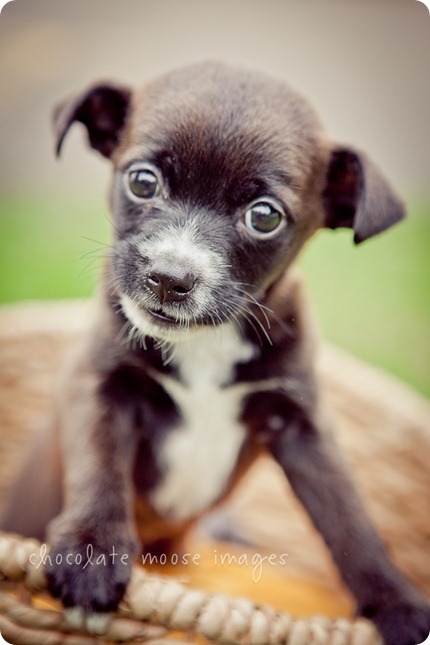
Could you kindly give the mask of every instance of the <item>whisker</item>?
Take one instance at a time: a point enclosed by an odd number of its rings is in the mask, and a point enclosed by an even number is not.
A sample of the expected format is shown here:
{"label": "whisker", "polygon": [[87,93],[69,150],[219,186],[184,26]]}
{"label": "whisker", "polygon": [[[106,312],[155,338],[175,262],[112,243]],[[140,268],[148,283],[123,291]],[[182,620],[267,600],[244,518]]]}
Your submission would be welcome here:
{"label": "whisker", "polygon": [[263,315],[265,319],[265,320],[269,330],[270,328],[270,322],[266,311],[267,309],[270,313],[270,309],[261,304],[255,297],[250,294],[246,292],[243,292],[243,295],[252,303],[253,303],[259,308]]}
{"label": "whisker", "polygon": [[[291,327],[277,314],[273,310],[257,300],[257,299],[240,286],[242,284],[246,286],[253,286],[251,285],[246,285],[246,283],[236,283],[231,285],[245,297],[252,300],[255,305],[259,307],[263,315],[267,312],[267,315],[271,317],[274,321],[278,323],[281,328],[291,337],[293,334]],[[270,325],[267,326],[270,328]],[[265,314],[265,318],[267,317]]]}
{"label": "whisker", "polygon": [[234,307],[228,303],[232,303],[232,301],[224,298],[223,300],[224,306],[226,306],[231,316],[237,320],[237,309],[240,309],[242,313],[241,315],[246,319],[251,327],[254,331],[256,335],[260,345],[262,345],[262,339],[256,327],[251,319],[248,315],[248,313],[252,313],[248,309],[244,307],[233,301]]}
{"label": "whisker", "polygon": [[[239,303],[229,300],[230,303],[233,302],[235,306],[243,312],[246,318],[255,331],[255,326],[251,322],[249,316],[251,316],[259,326],[270,345],[273,345],[272,339],[271,339],[269,334],[261,320],[256,315],[250,308],[245,306],[244,304],[240,305]],[[270,324],[268,320],[266,315],[265,318],[268,324],[268,329],[270,329]],[[260,340],[261,341],[259,334],[257,334]]]}
{"label": "whisker", "polygon": [[113,245],[96,239],[89,237],[90,236],[81,235],[80,238],[91,242],[99,245],[99,246],[111,249],[113,248]]}

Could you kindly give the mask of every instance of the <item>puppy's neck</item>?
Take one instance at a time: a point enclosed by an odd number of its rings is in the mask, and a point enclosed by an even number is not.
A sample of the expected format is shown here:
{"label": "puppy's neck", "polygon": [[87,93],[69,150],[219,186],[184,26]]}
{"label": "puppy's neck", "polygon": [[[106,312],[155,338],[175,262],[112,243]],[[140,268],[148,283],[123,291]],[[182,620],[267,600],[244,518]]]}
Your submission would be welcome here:
{"label": "puppy's neck", "polygon": [[182,382],[188,386],[197,388],[209,382],[219,386],[227,384],[231,379],[233,369],[236,364],[246,362],[252,359],[255,353],[255,346],[244,339],[240,331],[234,323],[226,323],[217,327],[203,329],[197,334],[171,345],[171,362],[178,371]]}

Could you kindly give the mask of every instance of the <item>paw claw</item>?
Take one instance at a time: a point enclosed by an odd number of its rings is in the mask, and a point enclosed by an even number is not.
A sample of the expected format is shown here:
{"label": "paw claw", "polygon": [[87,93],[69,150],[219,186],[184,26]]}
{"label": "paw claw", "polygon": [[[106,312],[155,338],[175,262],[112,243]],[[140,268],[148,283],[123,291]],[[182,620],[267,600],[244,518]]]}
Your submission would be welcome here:
{"label": "paw claw", "polygon": [[111,615],[107,613],[93,613],[87,615],[86,622],[86,627],[88,632],[92,634],[98,635],[102,635],[106,632],[109,625],[111,621]]}
{"label": "paw claw", "polygon": [[80,607],[72,607],[64,610],[64,615],[69,625],[74,629],[78,630],[82,630],[85,626],[85,615],[84,610]]}
{"label": "paw claw", "polygon": [[106,632],[111,621],[111,614],[107,613],[86,613],[82,607],[75,606],[64,610],[64,615],[69,626],[74,629],[79,631],[84,629],[90,633],[90,634],[101,635]]}

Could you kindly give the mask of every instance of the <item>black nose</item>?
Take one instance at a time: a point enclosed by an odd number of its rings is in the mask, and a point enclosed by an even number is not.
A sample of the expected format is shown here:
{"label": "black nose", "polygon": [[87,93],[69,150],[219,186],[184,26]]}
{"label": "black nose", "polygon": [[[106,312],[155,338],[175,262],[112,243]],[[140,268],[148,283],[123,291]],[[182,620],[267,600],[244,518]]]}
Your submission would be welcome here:
{"label": "black nose", "polygon": [[155,266],[153,265],[148,273],[146,277],[146,285],[158,298],[161,304],[165,302],[177,302],[185,300],[195,284],[196,280],[195,276],[189,271],[179,266]]}

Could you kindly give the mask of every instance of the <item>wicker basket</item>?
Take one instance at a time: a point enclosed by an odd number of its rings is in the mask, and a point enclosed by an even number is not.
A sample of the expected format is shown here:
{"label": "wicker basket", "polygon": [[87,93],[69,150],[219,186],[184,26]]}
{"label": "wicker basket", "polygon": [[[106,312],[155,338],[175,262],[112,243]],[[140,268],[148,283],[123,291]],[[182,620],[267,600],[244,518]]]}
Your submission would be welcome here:
{"label": "wicker basket", "polygon": [[[32,565],[28,557],[41,548],[37,543],[14,536],[0,535],[0,630],[7,641],[20,645],[85,645],[90,643],[137,642],[144,640],[161,643],[183,641],[299,645],[377,645],[380,640],[373,627],[365,621],[341,617],[290,616],[268,597],[270,605],[226,595],[225,575],[217,578],[210,592],[193,589],[172,577],[161,576],[136,567],[124,602],[103,637],[72,631],[60,610],[46,594],[42,567]],[[352,358],[340,350],[323,345],[318,368],[322,378],[328,408],[334,420],[338,439],[349,460],[369,511],[397,566],[430,598],[430,404],[403,385]],[[45,419],[50,403],[50,393],[57,368],[76,336],[84,330],[91,306],[85,302],[26,304],[3,308],[0,312],[0,461],[1,465],[0,504],[22,458],[22,447]],[[252,543],[263,552],[281,553],[288,549],[288,577],[322,585],[347,607],[351,602],[324,545],[273,463],[263,459],[254,467],[221,514],[222,522],[233,530],[236,537]],[[220,520],[219,514],[210,520],[216,527]]]}

